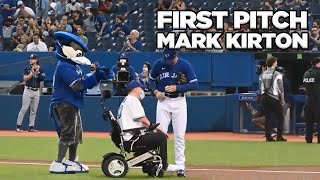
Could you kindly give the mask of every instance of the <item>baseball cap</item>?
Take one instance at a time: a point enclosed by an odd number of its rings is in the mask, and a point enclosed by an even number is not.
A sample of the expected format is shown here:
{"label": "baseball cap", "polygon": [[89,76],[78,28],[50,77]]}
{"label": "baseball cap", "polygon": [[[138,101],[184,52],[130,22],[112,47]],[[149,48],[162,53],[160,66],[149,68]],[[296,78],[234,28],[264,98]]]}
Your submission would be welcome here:
{"label": "baseball cap", "polygon": [[170,64],[171,64],[174,59],[175,58],[177,54],[175,49],[169,49],[167,48],[163,50],[163,61],[164,63],[169,65]]}
{"label": "baseball cap", "polygon": [[312,65],[316,65],[316,64],[320,63],[320,57],[315,57],[317,58],[312,59],[311,63]]}
{"label": "baseball cap", "polygon": [[130,91],[134,89],[139,87],[143,89],[144,89],[147,87],[143,85],[139,82],[135,80],[134,80],[130,82],[127,87],[128,91]]}
{"label": "baseball cap", "polygon": [[23,1],[18,1],[17,4],[17,6],[23,5],[24,4]]}
{"label": "baseball cap", "polygon": [[29,59],[38,59],[38,56],[35,54],[31,54],[29,57]]}
{"label": "baseball cap", "polygon": [[277,71],[281,73],[285,73],[286,71],[284,67],[279,66],[279,67],[276,68],[276,72]]}
{"label": "baseball cap", "polygon": [[123,52],[119,53],[118,52],[118,57],[119,61],[121,59],[128,59],[128,57],[127,53],[121,53]]}

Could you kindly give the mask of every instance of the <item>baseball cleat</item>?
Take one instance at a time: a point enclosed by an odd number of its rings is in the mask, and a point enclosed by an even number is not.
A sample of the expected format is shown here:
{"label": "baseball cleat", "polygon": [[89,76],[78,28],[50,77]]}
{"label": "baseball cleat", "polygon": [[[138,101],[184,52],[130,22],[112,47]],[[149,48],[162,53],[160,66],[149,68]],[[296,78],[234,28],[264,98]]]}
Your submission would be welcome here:
{"label": "baseball cleat", "polygon": [[16,131],[19,132],[23,132],[23,130],[19,128],[17,128]]}
{"label": "baseball cleat", "polygon": [[185,172],[184,170],[178,170],[177,173],[177,177],[186,177]]}
{"label": "baseball cleat", "polygon": [[165,168],[167,169],[163,171],[167,172],[176,172],[178,169],[177,165],[171,164],[169,164],[167,168]]}
{"label": "baseball cleat", "polygon": [[88,166],[87,166],[76,161],[72,161],[68,160],[64,162],[66,163],[65,164],[71,165],[76,171],[76,173],[88,173],[89,171],[89,170]]}
{"label": "baseball cleat", "polygon": [[76,169],[70,165],[64,163],[60,163],[56,161],[53,161],[51,165],[50,166],[50,173],[57,174],[74,174],[76,173]]}

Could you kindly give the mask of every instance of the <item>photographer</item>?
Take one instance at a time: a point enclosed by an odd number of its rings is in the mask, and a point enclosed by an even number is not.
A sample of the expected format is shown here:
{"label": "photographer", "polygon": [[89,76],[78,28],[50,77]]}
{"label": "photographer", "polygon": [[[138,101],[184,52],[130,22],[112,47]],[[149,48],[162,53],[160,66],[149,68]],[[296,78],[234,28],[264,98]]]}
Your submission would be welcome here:
{"label": "photographer", "polygon": [[133,52],[141,52],[142,50],[142,44],[140,40],[138,40],[139,36],[140,33],[136,30],[135,29],[131,31],[129,38],[128,37],[126,41],[125,41],[123,46],[122,51]]}
{"label": "photographer", "polygon": [[[90,89],[87,89],[86,95],[89,96],[100,96],[101,94],[100,88],[100,84],[99,82],[96,86]],[[96,73],[96,69],[99,68],[100,68],[100,64],[98,62],[94,62],[96,63],[91,64],[90,70],[91,72],[86,75],[89,76],[96,74],[94,73]],[[107,82],[108,81],[112,82],[114,78],[114,74],[110,69],[107,73],[106,71],[107,78]]]}
{"label": "photographer", "polygon": [[113,66],[111,70],[115,73],[115,79],[113,87],[113,95],[116,96],[126,96],[128,93],[127,88],[127,84],[131,81],[136,79],[135,71],[133,67],[129,65],[128,59],[128,55],[125,53],[119,53],[118,55],[117,64]]}
{"label": "photographer", "polygon": [[25,82],[25,86],[22,99],[22,107],[19,113],[17,120],[17,124],[16,131],[18,132],[22,132],[21,125],[23,121],[25,114],[29,108],[30,105],[30,109],[29,132],[35,132],[37,131],[34,127],[40,96],[40,82],[44,80],[45,78],[45,74],[42,69],[41,69],[39,64],[38,57],[34,54],[32,54],[29,59],[30,59],[30,65],[24,69],[24,74],[23,78]]}

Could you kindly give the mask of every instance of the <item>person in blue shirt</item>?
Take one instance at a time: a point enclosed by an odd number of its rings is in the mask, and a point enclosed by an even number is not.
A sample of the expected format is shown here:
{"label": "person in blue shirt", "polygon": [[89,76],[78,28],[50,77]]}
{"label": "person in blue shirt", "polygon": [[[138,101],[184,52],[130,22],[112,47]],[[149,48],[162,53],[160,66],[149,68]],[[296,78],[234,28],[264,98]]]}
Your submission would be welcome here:
{"label": "person in blue shirt", "polygon": [[21,124],[22,124],[25,114],[29,108],[30,106],[30,111],[29,132],[35,132],[39,131],[34,128],[36,116],[40,98],[40,82],[44,80],[45,78],[45,74],[43,70],[40,66],[39,61],[37,55],[33,54],[31,54],[29,58],[30,60],[30,65],[24,68],[23,79],[25,82],[25,86],[22,98],[22,107],[19,113],[17,120],[17,124],[16,131],[18,132],[22,132]]}
{"label": "person in blue shirt", "polygon": [[177,172],[177,177],[185,177],[185,135],[187,123],[187,104],[185,94],[186,92],[198,89],[198,80],[191,64],[187,61],[179,57],[175,50],[166,48],[163,52],[163,58],[158,60],[153,64],[150,76],[150,86],[158,101],[157,105],[156,120],[160,125],[166,134],[171,120],[174,133],[175,145],[175,162],[178,167]]}
{"label": "person in blue shirt", "polygon": [[[86,75],[79,65],[91,65],[91,61],[83,56],[88,50],[87,45],[76,35],[66,32],[56,32],[54,35],[57,40],[56,45],[56,58],[59,60],[54,73],[53,81],[54,93],[53,93],[49,109],[50,116],[53,118],[55,127],[59,136],[58,155],[56,160],[52,162],[50,169],[50,173],[58,173],[63,174],[89,172],[89,168],[85,165],[78,162],[76,158],[77,154],[78,144],[82,144],[82,132],[83,134],[82,122],[80,114],[80,109],[84,107],[84,98],[83,96],[86,90],[92,88],[98,84],[102,79],[106,79],[106,74],[103,67],[97,69],[95,73],[91,76],[86,76]],[[69,160],[62,162],[66,154],[67,150],[69,150]]]}
{"label": "person in blue shirt", "polygon": [[113,35],[111,36],[118,37],[125,37],[129,35],[130,33],[130,29],[125,23],[125,19],[124,17],[119,15],[119,16],[116,17],[116,22],[113,26],[111,34]]}
{"label": "person in blue shirt", "polygon": [[135,71],[133,67],[129,65],[129,59],[127,54],[125,53],[121,53],[121,51],[118,55],[117,64],[112,67],[111,70],[115,73],[115,77],[112,94],[115,96],[126,96],[128,93],[126,86],[127,84],[133,80],[136,80],[137,78]]}
{"label": "person in blue shirt", "polygon": [[135,29],[131,31],[129,38],[128,37],[126,41],[125,41],[123,46],[122,51],[131,52],[141,52],[142,50],[142,44],[140,40],[138,40],[139,36],[140,33],[136,30]]}
{"label": "person in blue shirt", "polygon": [[4,17],[3,18],[3,19],[7,19],[8,17],[12,17],[14,14],[17,8],[16,7],[16,1],[14,0],[0,0],[0,16]]}

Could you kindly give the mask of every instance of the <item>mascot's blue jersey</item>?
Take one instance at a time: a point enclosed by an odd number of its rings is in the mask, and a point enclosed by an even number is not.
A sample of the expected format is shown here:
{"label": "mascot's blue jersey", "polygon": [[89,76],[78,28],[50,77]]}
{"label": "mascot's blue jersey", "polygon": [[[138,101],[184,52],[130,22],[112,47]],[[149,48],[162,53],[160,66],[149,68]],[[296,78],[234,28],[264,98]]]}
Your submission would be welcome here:
{"label": "mascot's blue jersey", "polygon": [[54,73],[53,85],[54,89],[54,94],[53,92],[51,103],[58,104],[56,103],[66,102],[71,104],[81,109],[84,105],[83,95],[85,89],[80,91],[74,91],[71,87],[78,79],[83,78],[84,78],[86,74],[83,71],[78,65],[74,65],[63,61],[59,61],[57,65],[56,69]]}
{"label": "mascot's blue jersey", "polygon": [[[183,59],[179,58],[179,59],[175,65],[170,66],[163,64],[162,59],[157,60],[154,64],[151,70],[150,77],[151,81],[150,82],[150,86],[153,91],[158,90],[162,92],[165,92],[165,86],[176,85],[177,89],[177,92],[186,92],[192,90],[198,89],[198,85],[197,78],[191,65],[189,62]],[[178,85],[178,73],[182,73],[186,75],[187,80],[187,84],[182,85]],[[158,81],[157,80],[157,85],[156,87],[155,82],[156,78]]]}

